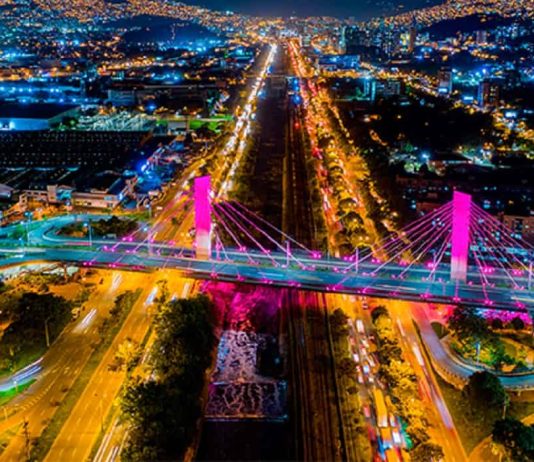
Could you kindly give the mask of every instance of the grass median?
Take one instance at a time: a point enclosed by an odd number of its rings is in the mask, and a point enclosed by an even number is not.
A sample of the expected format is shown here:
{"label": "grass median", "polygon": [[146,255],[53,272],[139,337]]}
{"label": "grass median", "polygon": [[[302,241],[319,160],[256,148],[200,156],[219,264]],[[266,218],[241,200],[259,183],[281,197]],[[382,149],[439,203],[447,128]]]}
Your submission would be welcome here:
{"label": "grass median", "polygon": [[142,289],[137,289],[135,292],[129,291],[122,294],[115,300],[115,315],[108,318],[103,323],[100,335],[102,340],[92,353],[84,367],[65,397],[47,426],[39,437],[31,452],[31,461],[39,461],[43,460],[50,449],[54,441],[77,402],[116,336],[119,332],[141,293]]}

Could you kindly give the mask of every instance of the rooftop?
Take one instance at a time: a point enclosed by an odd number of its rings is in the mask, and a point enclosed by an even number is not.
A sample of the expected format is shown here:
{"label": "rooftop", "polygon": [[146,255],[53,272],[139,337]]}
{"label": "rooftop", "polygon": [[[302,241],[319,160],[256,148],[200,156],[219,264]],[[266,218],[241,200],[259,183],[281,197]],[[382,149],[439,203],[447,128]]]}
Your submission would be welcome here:
{"label": "rooftop", "polygon": [[79,108],[75,105],[65,105],[49,103],[31,103],[27,104],[9,103],[3,102],[5,103],[0,103],[0,118],[40,119],[49,119],[64,113]]}

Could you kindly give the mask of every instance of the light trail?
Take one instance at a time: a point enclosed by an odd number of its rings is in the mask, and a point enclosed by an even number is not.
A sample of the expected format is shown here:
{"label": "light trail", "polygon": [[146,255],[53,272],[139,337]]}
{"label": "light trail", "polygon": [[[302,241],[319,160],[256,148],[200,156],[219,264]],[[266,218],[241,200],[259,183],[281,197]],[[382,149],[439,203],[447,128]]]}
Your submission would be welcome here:
{"label": "light trail", "polygon": [[[234,176],[243,159],[255,114],[256,101],[262,89],[267,75],[276,55],[278,46],[275,44],[271,44],[266,58],[261,70],[256,78],[243,108],[237,118],[234,131],[228,140],[225,146],[220,153],[225,159],[225,164],[222,171],[228,171],[221,183],[221,186],[216,196],[218,198],[224,198],[232,189],[234,185]],[[231,152],[235,150],[235,154],[232,160],[229,160]],[[227,165],[230,161],[231,165]]]}
{"label": "light trail", "polygon": [[76,333],[85,333],[92,323],[96,316],[97,312],[98,311],[94,308],[90,310],[90,311],[79,323],[74,329],[73,331]]}

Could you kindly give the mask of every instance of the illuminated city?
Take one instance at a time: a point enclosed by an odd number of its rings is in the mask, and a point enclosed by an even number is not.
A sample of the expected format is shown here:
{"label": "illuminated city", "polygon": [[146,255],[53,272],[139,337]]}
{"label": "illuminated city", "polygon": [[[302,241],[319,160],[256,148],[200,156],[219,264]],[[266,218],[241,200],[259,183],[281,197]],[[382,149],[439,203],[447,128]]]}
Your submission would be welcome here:
{"label": "illuminated city", "polygon": [[191,0],[0,0],[0,462],[307,461],[343,462],[534,462],[534,3],[530,0],[283,1]]}

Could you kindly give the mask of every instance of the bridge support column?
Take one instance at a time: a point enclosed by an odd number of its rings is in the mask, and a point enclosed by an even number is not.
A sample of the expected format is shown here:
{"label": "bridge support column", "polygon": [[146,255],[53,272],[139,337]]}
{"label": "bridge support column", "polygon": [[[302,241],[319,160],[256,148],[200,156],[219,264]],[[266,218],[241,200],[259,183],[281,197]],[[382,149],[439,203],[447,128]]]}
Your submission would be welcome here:
{"label": "bridge support column", "polygon": [[195,216],[196,248],[196,255],[198,259],[206,260],[211,258],[211,187],[211,180],[209,176],[195,178],[194,185]]}
{"label": "bridge support column", "polygon": [[467,278],[468,257],[470,241],[470,225],[472,200],[471,195],[455,191],[453,195],[452,208],[452,228],[451,251],[451,257],[450,280],[456,282],[466,282]]}

